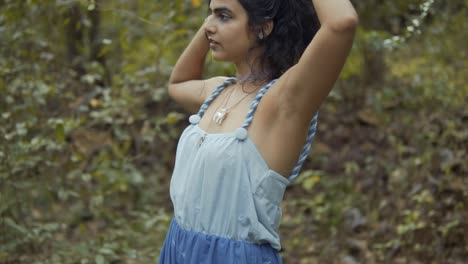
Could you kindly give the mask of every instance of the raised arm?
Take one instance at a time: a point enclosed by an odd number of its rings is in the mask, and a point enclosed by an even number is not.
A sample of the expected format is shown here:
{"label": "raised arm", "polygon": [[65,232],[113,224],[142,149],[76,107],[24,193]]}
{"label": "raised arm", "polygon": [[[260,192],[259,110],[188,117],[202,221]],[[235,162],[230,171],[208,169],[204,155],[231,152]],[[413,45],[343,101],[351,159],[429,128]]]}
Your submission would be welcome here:
{"label": "raised arm", "polygon": [[201,80],[203,73],[205,60],[209,49],[209,43],[205,35],[204,25],[198,31],[190,43],[179,58],[172,72],[169,80],[168,89],[169,95],[177,102],[189,111],[196,111],[204,101],[207,92],[207,87],[213,87],[213,82],[219,82],[219,80],[212,79],[208,80]]}
{"label": "raised arm", "polygon": [[275,90],[278,100],[278,104],[280,108],[285,109],[288,114],[293,114],[305,122],[310,120],[332,88],[337,80],[352,46],[353,41],[358,21],[358,17],[355,10],[349,0],[313,0],[313,4],[321,24],[320,28],[300,59],[298,63],[287,71],[278,81],[278,89]]}

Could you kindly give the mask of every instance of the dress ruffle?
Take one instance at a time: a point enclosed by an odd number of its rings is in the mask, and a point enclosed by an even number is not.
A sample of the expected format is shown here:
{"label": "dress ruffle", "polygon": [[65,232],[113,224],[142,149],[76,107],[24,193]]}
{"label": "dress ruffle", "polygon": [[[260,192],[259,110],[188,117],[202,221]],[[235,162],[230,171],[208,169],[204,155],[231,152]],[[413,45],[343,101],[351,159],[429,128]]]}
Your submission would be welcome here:
{"label": "dress ruffle", "polygon": [[273,249],[269,244],[258,244],[211,235],[198,232],[184,230],[175,219],[172,219],[160,256],[158,264],[245,264],[249,263],[256,264],[281,264],[282,260],[277,250]]}

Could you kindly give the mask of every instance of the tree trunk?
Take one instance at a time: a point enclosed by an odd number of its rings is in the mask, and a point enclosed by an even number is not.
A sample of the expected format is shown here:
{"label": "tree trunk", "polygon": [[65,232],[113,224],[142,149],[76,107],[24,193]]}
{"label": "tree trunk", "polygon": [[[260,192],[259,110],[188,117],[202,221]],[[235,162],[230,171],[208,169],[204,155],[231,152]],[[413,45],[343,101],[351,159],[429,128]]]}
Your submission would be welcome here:
{"label": "tree trunk", "polygon": [[65,19],[70,19],[66,27],[66,32],[67,58],[70,64],[77,74],[78,79],[79,77],[85,74],[84,63],[84,59],[81,54],[83,49],[83,32],[82,15],[79,3],[73,3],[66,13]]}
{"label": "tree trunk", "polygon": [[87,12],[91,22],[90,28],[88,34],[89,38],[90,52],[89,56],[90,61],[96,61],[101,65],[104,70],[103,75],[103,85],[110,85],[111,79],[108,70],[106,66],[106,59],[104,54],[100,54],[103,48],[103,43],[100,37],[100,27],[101,21],[100,0],[96,0],[96,8]]}

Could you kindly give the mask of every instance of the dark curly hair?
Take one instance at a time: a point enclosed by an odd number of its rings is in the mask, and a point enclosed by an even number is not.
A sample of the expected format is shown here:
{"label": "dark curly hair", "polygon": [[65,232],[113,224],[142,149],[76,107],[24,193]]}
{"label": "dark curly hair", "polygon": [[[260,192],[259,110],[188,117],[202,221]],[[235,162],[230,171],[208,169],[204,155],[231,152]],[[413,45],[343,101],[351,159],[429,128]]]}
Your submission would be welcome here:
{"label": "dark curly hair", "polygon": [[259,47],[264,47],[264,54],[259,58],[260,72],[254,72],[253,80],[269,80],[278,78],[291,67],[297,63],[306,48],[320,27],[320,24],[311,0],[238,0],[248,14],[249,22],[249,28],[254,32],[258,32],[262,30],[262,25],[272,20],[274,25],[271,33],[264,39],[259,41]]}

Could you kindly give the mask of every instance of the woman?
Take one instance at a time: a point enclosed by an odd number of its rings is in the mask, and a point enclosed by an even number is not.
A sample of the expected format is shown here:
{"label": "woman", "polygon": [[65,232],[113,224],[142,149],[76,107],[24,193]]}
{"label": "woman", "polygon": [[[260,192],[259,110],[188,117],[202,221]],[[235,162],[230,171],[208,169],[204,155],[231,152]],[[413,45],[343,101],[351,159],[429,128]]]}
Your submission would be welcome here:
{"label": "woman", "polygon": [[[349,0],[211,0],[209,5],[211,13],[177,62],[169,80],[169,93],[172,98],[190,111],[199,113],[190,117],[190,125],[185,129],[179,141],[170,189],[175,214],[162,249],[159,263],[282,263],[279,253],[281,247],[278,232],[281,215],[280,204],[286,187],[297,175],[310,147],[315,131],[317,110],[335,83],[351,48],[357,23],[357,15]],[[209,51],[215,60],[235,63],[237,73],[235,78],[217,77],[201,81],[206,56]],[[319,19],[320,25],[316,22],[315,17]]]}

